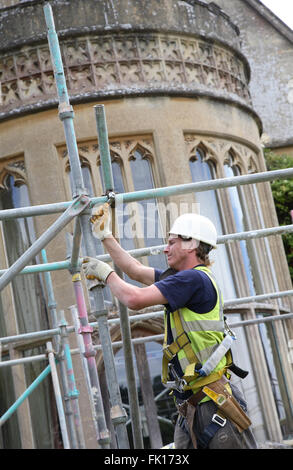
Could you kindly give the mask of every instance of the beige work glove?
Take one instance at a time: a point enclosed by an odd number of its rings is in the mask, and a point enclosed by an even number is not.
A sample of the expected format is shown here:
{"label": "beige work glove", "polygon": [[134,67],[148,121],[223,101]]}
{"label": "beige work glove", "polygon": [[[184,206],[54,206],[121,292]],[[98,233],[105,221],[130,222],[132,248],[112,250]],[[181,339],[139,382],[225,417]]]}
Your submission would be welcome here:
{"label": "beige work glove", "polygon": [[101,239],[101,241],[113,234],[110,227],[111,225],[111,209],[108,203],[104,203],[102,206],[98,206],[93,208],[90,220],[92,224],[92,232],[95,238]]}
{"label": "beige work glove", "polygon": [[85,275],[87,279],[91,280],[93,279],[97,279],[105,283],[109,275],[114,271],[108,264],[94,258],[88,257],[84,257],[82,261],[82,267]]}

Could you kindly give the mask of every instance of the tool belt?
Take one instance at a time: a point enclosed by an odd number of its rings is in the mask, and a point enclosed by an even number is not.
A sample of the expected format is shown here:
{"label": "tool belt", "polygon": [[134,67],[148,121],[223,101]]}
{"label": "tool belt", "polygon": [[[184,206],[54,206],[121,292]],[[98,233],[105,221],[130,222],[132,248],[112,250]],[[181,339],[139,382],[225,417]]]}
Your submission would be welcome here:
{"label": "tool belt", "polygon": [[207,396],[212,399],[218,408],[218,411],[222,417],[228,419],[234,423],[241,433],[251,425],[251,421],[236,400],[227,389],[226,386],[229,382],[225,376],[222,376],[222,378],[205,386],[198,392],[182,403],[177,405],[177,409],[180,415],[186,418],[188,424],[190,429],[190,433],[193,441],[193,421],[196,409],[197,406],[202,399]]}
{"label": "tool belt", "polygon": [[228,382],[227,378],[224,376],[219,380],[209,384],[203,387],[202,391],[214,401],[222,415],[234,423],[240,432],[242,432],[246,429],[252,424],[249,418],[244,411],[232,394],[227,390],[226,386],[225,386]]}

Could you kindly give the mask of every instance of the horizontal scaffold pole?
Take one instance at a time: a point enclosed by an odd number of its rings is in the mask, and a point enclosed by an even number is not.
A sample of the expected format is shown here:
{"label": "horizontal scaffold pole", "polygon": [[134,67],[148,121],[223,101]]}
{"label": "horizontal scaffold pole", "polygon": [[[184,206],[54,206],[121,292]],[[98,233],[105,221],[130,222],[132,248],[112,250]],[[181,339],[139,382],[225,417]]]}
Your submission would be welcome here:
{"label": "horizontal scaffold pole", "polygon": [[[246,327],[253,324],[257,324],[269,322],[289,320],[293,318],[293,312],[288,314],[284,314],[265,317],[261,318],[229,323],[229,327],[234,328]],[[12,366],[35,361],[41,361],[46,359],[46,355],[42,353],[42,355],[26,357],[13,360],[9,360],[0,362],[0,368],[3,367]],[[164,334],[157,334],[157,335],[142,337],[132,338],[132,344],[138,344],[153,341],[159,341],[164,339]],[[155,317],[163,317],[164,311],[158,312],[152,312],[144,315],[150,318]],[[117,341],[112,343],[112,347],[115,348],[122,347],[123,343],[122,341]],[[73,349],[70,351],[72,355],[80,354],[80,348],[76,349]],[[96,350],[102,350],[102,345],[95,345],[94,348]],[[139,316],[130,316],[130,321],[137,320]],[[114,322],[117,319],[113,319],[108,321]]]}
{"label": "horizontal scaffold pole", "polygon": [[[115,198],[116,203],[126,203],[155,198],[165,197],[169,197],[173,195],[184,194],[192,192],[199,192],[244,185],[270,181],[278,179],[285,179],[293,177],[293,167],[292,169],[278,170],[248,175],[234,176],[230,178],[224,178],[199,182],[159,188],[148,189],[139,191],[120,194],[117,194]],[[95,198],[93,198],[90,203],[95,203]]]}
{"label": "horizontal scaffold pole", "polygon": [[[125,203],[156,198],[167,197],[179,194],[184,194],[192,192],[200,192],[236,186],[272,181],[278,179],[287,179],[293,176],[293,169],[284,169],[280,170],[269,171],[248,175],[244,175],[192,183],[144,190],[118,194],[114,197],[117,203]],[[4,220],[9,219],[51,214],[65,211],[69,207],[72,202],[63,202],[59,203],[25,207],[21,208],[0,210],[0,220]],[[101,197],[95,197],[90,199],[90,205],[104,204],[109,199],[106,195]]]}
{"label": "horizontal scaffold pole", "polygon": [[[219,236],[217,240],[217,244],[222,244],[235,241],[254,239],[270,236],[282,235],[288,233],[293,232],[293,224],[290,225],[282,226],[236,233]],[[26,266],[23,270],[18,273],[21,275],[60,270],[73,268],[70,260],[56,262],[40,264],[38,265]],[[166,244],[136,249],[127,251],[130,255],[136,258],[147,256],[156,255],[162,252],[166,246]],[[104,261],[111,261],[111,257],[107,254],[97,256],[97,259]],[[0,276],[6,273],[7,269],[0,270]],[[79,258],[79,262],[81,265],[81,258]]]}
{"label": "horizontal scaffold pole", "polygon": [[[58,270],[68,269],[71,267],[71,263],[68,259],[68,261],[63,261],[48,263],[33,265],[26,266],[25,268],[18,273],[19,275],[32,274],[43,272],[57,271]],[[0,270],[0,276],[4,274],[9,270],[7,269],[4,269]]]}
{"label": "horizontal scaffold pole", "polygon": [[[263,229],[253,230],[251,231],[234,233],[220,236],[217,239],[217,244],[223,244],[235,241],[255,239],[270,236],[282,235],[288,233],[293,232],[293,224],[289,225],[281,226]],[[150,247],[146,247],[127,251],[130,255],[136,258],[147,256],[156,255],[162,252],[167,245],[158,245]],[[97,256],[97,259],[107,262],[107,261],[111,261],[111,257],[107,254]]]}
{"label": "horizontal scaffold pole", "polygon": [[[249,303],[255,303],[258,301],[273,299],[284,297],[288,297],[293,295],[293,290],[287,290],[289,291],[284,291],[273,293],[262,294],[254,296],[228,300],[224,301],[225,307],[240,306]],[[55,335],[60,334],[60,329],[58,328],[36,332],[26,333],[15,336],[4,337],[0,338],[0,345],[9,344],[7,343],[39,338],[44,338]],[[146,320],[158,317],[164,317],[164,310],[145,313],[140,313],[136,315],[129,315],[129,322]],[[45,355],[37,355],[39,356],[27,357],[22,359],[18,359],[5,361],[0,361],[0,368],[9,365],[14,365],[32,360],[41,360],[45,358]],[[265,321],[270,321],[267,319],[276,320],[284,320],[293,318],[293,313],[284,314],[266,317]],[[256,320],[243,321],[232,323],[231,326],[245,326],[246,323],[251,325],[251,322],[260,323],[264,320],[259,318],[256,322]],[[120,318],[107,319],[109,324],[115,324],[120,322]],[[72,325],[66,328],[68,332],[73,332],[75,328]],[[92,327],[98,327],[98,322],[92,322],[88,324]]]}

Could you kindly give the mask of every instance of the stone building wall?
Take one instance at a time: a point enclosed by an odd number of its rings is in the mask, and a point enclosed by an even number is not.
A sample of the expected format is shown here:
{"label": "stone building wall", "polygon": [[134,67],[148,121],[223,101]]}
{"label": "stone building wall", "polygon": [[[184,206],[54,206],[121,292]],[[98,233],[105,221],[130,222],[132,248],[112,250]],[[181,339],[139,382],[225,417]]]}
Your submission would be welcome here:
{"label": "stone building wall", "polygon": [[292,109],[293,67],[291,58],[293,47],[293,31],[280,20],[267,8],[259,2],[254,0],[217,0],[216,4],[224,10],[235,24],[239,27],[242,50],[249,62],[251,69],[250,91],[254,108],[259,115],[263,123],[265,136],[265,145],[276,147],[292,147],[292,134],[293,116]]}

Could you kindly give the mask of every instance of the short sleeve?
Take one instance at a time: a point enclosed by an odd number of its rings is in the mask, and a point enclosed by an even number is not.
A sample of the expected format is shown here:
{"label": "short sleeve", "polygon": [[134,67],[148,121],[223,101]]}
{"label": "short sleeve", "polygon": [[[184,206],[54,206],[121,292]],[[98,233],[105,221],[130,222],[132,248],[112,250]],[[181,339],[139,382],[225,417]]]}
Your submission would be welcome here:
{"label": "short sleeve", "polygon": [[217,294],[212,282],[208,276],[204,272],[193,269],[180,271],[179,272],[155,283],[156,286],[168,301],[171,311],[174,311],[180,308],[186,307],[198,313],[206,313],[213,309],[217,300]]}
{"label": "short sleeve", "polygon": [[155,282],[158,282],[162,273],[163,273],[163,271],[156,268],[155,269]]}

